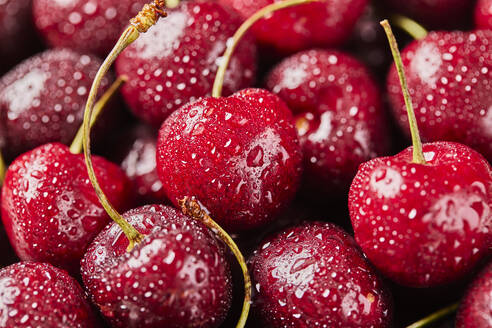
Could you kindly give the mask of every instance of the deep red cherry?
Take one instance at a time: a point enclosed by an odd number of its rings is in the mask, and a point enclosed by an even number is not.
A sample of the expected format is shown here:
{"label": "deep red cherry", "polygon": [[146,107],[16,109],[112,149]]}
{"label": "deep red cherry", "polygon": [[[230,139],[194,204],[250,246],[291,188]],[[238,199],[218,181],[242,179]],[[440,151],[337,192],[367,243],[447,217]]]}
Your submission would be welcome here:
{"label": "deep red cherry", "polygon": [[33,11],[34,21],[39,32],[51,47],[63,47],[86,53],[92,53],[102,56],[107,55],[118,39],[124,27],[129,24],[129,20],[137,14],[148,1],[144,0],[100,0],[96,1],[78,0],[65,0],[61,1],[43,0],[33,0]]}
{"label": "deep red cherry", "polygon": [[265,240],[258,248],[250,260],[250,265],[255,293],[253,305],[265,323],[271,328],[292,327],[303,328],[316,327],[390,327],[392,315],[392,307],[391,298],[378,276],[366,259],[351,236],[333,224],[316,222],[302,224],[285,230]]}
{"label": "deep red cherry", "polygon": [[62,328],[70,327],[77,328],[90,328],[101,327],[97,321],[96,317],[79,284],[64,271],[47,264],[31,262],[24,262],[15,264],[0,270],[0,327],[9,327],[22,328],[39,327]]}
{"label": "deep red cherry", "polygon": [[489,328],[492,324],[492,261],[479,275],[470,286],[463,299],[459,308],[456,321],[456,328]]}
{"label": "deep red cherry", "polygon": [[[492,78],[492,31],[477,31],[472,33],[458,32],[431,32],[425,39],[411,43],[402,53],[403,61],[421,135],[424,141],[437,141],[442,140],[459,142],[474,148],[490,161],[492,157],[492,86],[490,82]],[[387,88],[393,111],[403,131],[408,134],[408,121],[402,93],[396,70],[394,66],[388,75]]]}
{"label": "deep red cherry", "polygon": [[[65,49],[55,49],[41,53],[25,61],[4,76],[0,81],[0,125],[5,136],[7,146],[3,148],[4,156],[12,157],[43,144],[50,142],[61,142],[67,144],[71,142],[82,122],[83,111],[92,82],[101,62],[98,58],[88,55],[84,55]],[[109,86],[109,79],[103,79],[101,92]]]}
{"label": "deep red cherry", "polygon": [[[129,81],[121,88],[125,100],[136,115],[151,124],[158,127],[168,115],[181,106],[202,96],[210,95],[216,72],[227,43],[241,23],[239,15],[215,2],[203,0],[195,1],[183,1],[180,6],[168,12],[168,17],[162,19],[121,54],[116,61],[117,74],[129,76]],[[233,57],[224,82],[224,92],[228,94],[251,85],[255,78],[256,52],[253,38],[248,36],[239,44],[236,53]]]}
{"label": "deep red cherry", "polygon": [[[349,37],[355,24],[365,9],[368,0],[325,0],[318,2],[299,5],[291,8],[283,9],[258,22],[253,26],[252,30],[261,48],[266,55],[272,55],[272,51],[278,54],[283,55],[318,46],[329,47],[338,46],[345,42]],[[280,0],[219,0],[219,2],[230,6],[238,11],[245,20],[264,7]]]}
{"label": "deep red cherry", "polygon": [[362,164],[352,184],[349,196],[349,207],[356,240],[372,263],[388,277],[401,284],[414,287],[428,287],[454,282],[465,276],[484,258],[489,255],[492,238],[492,174],[490,165],[480,154],[461,144],[446,142],[424,144],[423,151],[427,164],[412,164],[412,146],[395,156],[378,158]]}
{"label": "deep red cherry", "polygon": [[379,89],[365,67],[351,56],[333,50],[311,50],[291,56],[276,66],[267,78],[267,87],[285,101],[290,109],[296,113],[296,125],[304,155],[305,180],[312,189],[326,193],[343,191],[347,191],[359,165],[376,156],[384,154],[387,148],[389,138],[385,126],[384,112]]}
{"label": "deep red cherry", "polygon": [[[2,219],[11,243],[21,260],[47,262],[74,272],[78,272],[79,262],[88,245],[109,221],[109,217],[101,206],[89,180],[83,156],[70,153],[68,147],[61,144],[56,143],[44,145],[22,155],[13,162],[7,171],[2,191]],[[118,166],[96,156],[94,162],[97,176],[104,190],[116,208],[124,208],[129,205],[130,183],[122,170]]]}
{"label": "deep red cherry", "polygon": [[231,298],[231,277],[223,246],[217,241],[209,230],[203,225],[172,208],[159,205],[148,205],[128,212],[122,216],[140,232],[148,236],[131,251],[127,252],[128,240],[116,223],[108,225],[95,239],[81,262],[81,267],[83,280],[95,303],[113,327],[167,327],[171,328],[186,327],[218,327],[229,309]]}
{"label": "deep red cherry", "polygon": [[297,189],[301,172],[301,152],[291,114],[286,105],[275,95],[265,90],[257,89],[246,89],[226,98],[205,98],[183,106],[166,120],[160,130],[157,146],[157,170],[168,198],[176,205],[181,198],[194,196],[210,210],[214,219],[224,228],[236,231],[258,227],[271,221],[292,199]]}
{"label": "deep red cherry", "polygon": [[475,11],[475,24],[477,28],[482,29],[492,29],[492,0],[478,0]]}

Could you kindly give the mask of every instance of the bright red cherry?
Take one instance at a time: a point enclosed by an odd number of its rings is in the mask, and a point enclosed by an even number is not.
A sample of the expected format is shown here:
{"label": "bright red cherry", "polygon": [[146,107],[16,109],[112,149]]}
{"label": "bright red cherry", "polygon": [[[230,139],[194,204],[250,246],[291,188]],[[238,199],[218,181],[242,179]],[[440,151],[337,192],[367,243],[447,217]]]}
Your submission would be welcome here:
{"label": "bright red cherry", "polygon": [[205,98],[182,107],[168,118],[161,127],[157,145],[157,169],[167,196],[175,205],[186,196],[195,197],[204,204],[218,223],[225,228],[236,231],[258,227],[271,221],[292,199],[297,189],[301,173],[301,152],[291,114],[286,105],[275,95],[265,90],[257,89],[246,89],[226,98]]}
{"label": "bright red cherry", "polygon": [[285,101],[289,108],[296,113],[296,125],[304,155],[305,180],[312,189],[328,193],[347,191],[359,165],[368,160],[386,152],[389,138],[385,125],[385,115],[378,87],[364,66],[351,56],[333,50],[312,50],[299,53],[286,59],[276,66],[267,78],[266,87]]}
{"label": "bright red cherry", "polygon": [[[122,89],[123,97],[132,110],[136,115],[154,126],[159,126],[169,114],[184,104],[210,94],[216,72],[227,43],[241,23],[239,15],[215,2],[198,0],[200,1],[183,1],[179,7],[168,11],[168,16],[160,21],[125,50],[116,60],[116,69],[119,75],[127,75],[129,79]],[[224,83],[225,93],[229,94],[237,90],[250,86],[255,78],[256,53],[253,37],[247,37],[240,43],[237,53],[233,58]]]}
{"label": "bright red cherry", "polygon": [[273,328],[290,327],[304,328],[315,327],[391,327],[392,305],[391,298],[382,282],[354,241],[348,234],[333,224],[316,222],[302,224],[285,230],[265,240],[258,248],[250,260],[250,265],[255,293],[253,305],[266,325]]}
{"label": "bright red cherry", "polygon": [[478,0],[475,11],[475,24],[478,29],[492,29],[492,0]]}
{"label": "bright red cherry", "polygon": [[172,208],[159,205],[149,205],[129,211],[122,216],[141,233],[148,235],[128,253],[128,240],[116,223],[108,225],[94,241],[81,262],[83,280],[94,302],[113,327],[167,327],[171,328],[186,327],[218,327],[224,318],[230,306],[231,296],[231,276],[224,248],[205,226]]}
{"label": "bright red cherry", "polygon": [[[41,146],[17,158],[10,166],[7,172],[2,191],[2,219],[11,243],[21,260],[47,262],[74,272],[78,272],[79,262],[89,244],[109,221],[109,217],[103,209],[89,180],[83,156],[70,153],[65,145],[55,143]],[[118,166],[96,156],[94,163],[97,175],[104,190],[117,208],[124,208],[129,205],[130,183],[122,170]]]}
{"label": "bright red cherry", "polygon": [[101,327],[89,303],[86,299],[83,290],[77,282],[64,271],[47,264],[31,262],[24,262],[15,264],[0,270],[0,327],[9,327],[22,328],[39,327],[62,328],[70,327],[79,328],[92,328]]}
{"label": "bright red cherry", "polygon": [[65,0],[61,1],[45,0],[33,0],[33,13],[36,26],[40,33],[51,47],[63,47],[86,53],[93,53],[102,56],[107,55],[119,37],[124,27],[128,25],[130,19],[137,14],[148,1],[144,0],[100,0],[96,1],[78,0]]}
{"label": "bright red cherry", "polygon": [[[364,0],[327,0],[300,5],[292,8],[281,10],[258,22],[253,26],[252,30],[264,54],[271,56],[272,52],[283,55],[318,46],[329,47],[338,46],[345,42],[349,37],[355,24],[364,11],[368,1]],[[244,20],[247,19],[260,9],[280,0],[219,0],[219,2],[230,6],[238,11]]]}

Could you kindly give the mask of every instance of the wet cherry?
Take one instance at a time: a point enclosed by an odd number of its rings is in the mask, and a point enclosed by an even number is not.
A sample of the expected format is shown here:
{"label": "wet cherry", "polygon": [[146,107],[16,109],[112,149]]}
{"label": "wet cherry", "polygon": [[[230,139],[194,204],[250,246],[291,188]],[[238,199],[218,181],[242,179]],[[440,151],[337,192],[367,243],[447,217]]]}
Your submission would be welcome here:
{"label": "wet cherry", "polygon": [[475,11],[475,26],[479,29],[487,29],[491,30],[492,28],[492,0],[478,0]]}

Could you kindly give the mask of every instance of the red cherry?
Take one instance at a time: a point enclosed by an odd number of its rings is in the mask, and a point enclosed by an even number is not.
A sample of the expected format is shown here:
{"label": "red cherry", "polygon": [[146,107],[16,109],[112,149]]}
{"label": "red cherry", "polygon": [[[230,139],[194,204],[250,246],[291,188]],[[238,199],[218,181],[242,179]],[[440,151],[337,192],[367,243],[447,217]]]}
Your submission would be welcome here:
{"label": "red cherry", "polygon": [[148,1],[144,0],[100,0],[96,1],[76,0],[55,1],[49,0],[33,0],[33,13],[36,26],[40,33],[51,47],[64,47],[86,53],[93,53],[102,56],[107,55],[117,40],[124,27],[129,24],[129,19],[136,15],[139,11]]}
{"label": "red cherry", "polygon": [[148,235],[128,253],[129,242],[116,223],[108,225],[94,241],[81,262],[81,269],[83,280],[94,301],[113,327],[167,327],[171,328],[186,327],[216,327],[220,325],[230,307],[231,295],[231,277],[223,246],[216,240],[211,232],[203,225],[172,208],[158,205],[148,205],[128,212],[122,216],[140,232]]}
{"label": "red cherry", "polygon": [[[424,141],[437,141],[442,140],[459,142],[467,145],[478,151],[490,161],[492,157],[492,89],[492,59],[489,55],[492,51],[492,31],[477,31],[468,33],[462,32],[431,32],[424,40],[412,42],[402,53],[403,61],[421,135]],[[387,88],[393,111],[404,132],[408,132],[408,120],[401,90],[394,66],[388,75]]]}
{"label": "red cherry", "polygon": [[333,224],[317,222],[307,223],[287,229],[264,241],[249,261],[255,289],[254,306],[265,323],[271,328],[290,327],[306,328],[311,327],[390,327],[392,315],[392,307],[391,298],[378,276],[367,261],[351,236]]}
{"label": "red cherry", "polygon": [[15,264],[0,270],[0,326],[21,328],[38,327],[65,328],[65,327],[90,328],[101,327],[79,284],[64,271],[47,264],[23,262]]}
{"label": "red cherry", "polygon": [[334,192],[347,191],[359,165],[363,162],[382,154],[388,149],[388,134],[385,126],[384,111],[378,87],[364,66],[355,59],[345,54],[330,50],[311,50],[294,55],[286,59],[273,69],[272,73],[267,78],[266,86],[287,103],[288,107],[296,113],[296,125],[304,155],[305,176],[309,187],[325,192]]}
{"label": "red cherry", "polygon": [[[0,123],[8,146],[3,148],[4,156],[12,157],[43,144],[50,142],[59,142],[67,144],[71,142],[82,122],[84,106],[94,77],[102,61],[89,55],[82,55],[66,49],[55,49],[41,53],[25,61],[4,76],[0,81]],[[109,86],[110,80],[106,77],[102,83],[101,92]]]}
{"label": "red cherry", "polygon": [[[88,178],[83,156],[70,153],[68,147],[57,143],[41,146],[17,158],[10,166],[7,172],[2,191],[2,219],[11,243],[21,260],[48,262],[73,272],[78,272],[79,262],[88,245],[109,221],[109,217],[101,206]],[[115,206],[120,209],[128,205],[130,186],[128,179],[117,166],[97,156],[94,160],[96,172],[101,184]]]}
{"label": "red cherry", "polygon": [[[340,45],[348,39],[356,22],[362,14],[368,1],[364,0],[327,0],[320,2],[314,2],[279,11],[260,21],[253,26],[252,30],[264,54],[271,56],[272,52],[283,55],[318,46],[331,47]],[[219,2],[232,7],[238,11],[245,20],[262,8],[280,0],[219,0]]]}
{"label": "red cherry", "polygon": [[492,324],[492,261],[479,275],[470,286],[463,299],[459,308],[456,321],[456,328],[489,328]]}
{"label": "red cherry", "polygon": [[475,23],[477,28],[482,29],[492,29],[492,0],[478,0],[475,11]]}
{"label": "red cherry", "polygon": [[[210,94],[220,58],[226,48],[226,43],[241,23],[240,17],[231,10],[211,1],[185,1],[175,9],[169,10],[168,16],[160,21],[125,50],[117,59],[116,66],[118,74],[128,76],[129,80],[122,88],[122,93],[126,101],[136,115],[154,126],[159,126],[170,113],[188,102]],[[224,85],[227,94],[251,85],[255,77],[255,48],[252,37],[247,37],[239,46],[238,52],[233,58]]]}
{"label": "red cherry", "polygon": [[175,205],[186,196],[193,196],[202,202],[219,224],[225,228],[235,231],[258,227],[271,221],[290,201],[296,192],[301,172],[301,153],[291,113],[284,103],[275,95],[265,90],[257,89],[246,89],[226,98],[205,98],[182,107],[168,118],[161,127],[157,144],[157,169],[167,196]]}

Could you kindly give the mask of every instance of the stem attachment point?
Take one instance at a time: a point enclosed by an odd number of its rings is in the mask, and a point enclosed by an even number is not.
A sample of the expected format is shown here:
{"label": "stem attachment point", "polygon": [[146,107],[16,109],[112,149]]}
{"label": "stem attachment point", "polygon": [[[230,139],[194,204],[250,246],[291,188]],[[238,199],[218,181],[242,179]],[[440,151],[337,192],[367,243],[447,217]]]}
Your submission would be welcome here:
{"label": "stem attachment point", "polygon": [[138,32],[143,33],[147,32],[149,28],[153,26],[157,22],[159,18],[168,16],[164,9],[166,6],[166,0],[154,0],[153,3],[145,4],[142,10],[138,13],[136,17],[132,18],[130,22],[137,30]]}

